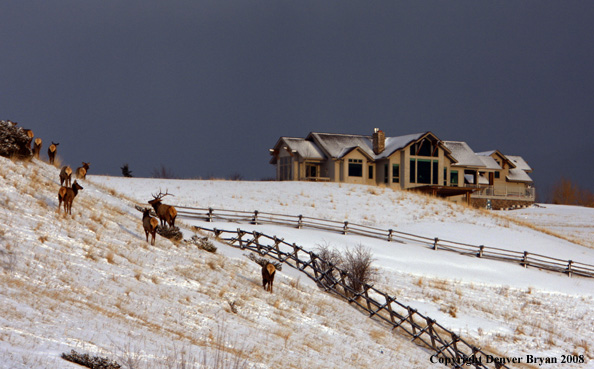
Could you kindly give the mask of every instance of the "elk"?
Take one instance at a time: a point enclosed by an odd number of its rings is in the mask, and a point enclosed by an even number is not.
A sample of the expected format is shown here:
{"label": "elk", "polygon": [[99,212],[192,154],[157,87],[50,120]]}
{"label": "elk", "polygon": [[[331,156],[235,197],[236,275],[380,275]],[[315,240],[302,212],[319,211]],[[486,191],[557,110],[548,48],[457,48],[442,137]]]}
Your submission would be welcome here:
{"label": "elk", "polygon": [[144,231],[145,231],[146,238],[147,244],[149,241],[149,234],[152,236],[151,245],[155,245],[155,241],[157,229],[159,225],[159,221],[157,218],[150,216],[151,208],[143,208],[143,219],[142,217]]}
{"label": "elk", "polygon": [[63,186],[70,186],[71,184],[71,178],[72,170],[69,166],[65,166],[61,168],[60,175],[59,174],[60,180],[60,185]]}
{"label": "elk", "polygon": [[42,145],[42,139],[40,138],[36,138],[34,141],[33,153],[35,158],[39,159],[39,157]]}
{"label": "elk", "polygon": [[82,167],[77,168],[76,171],[76,178],[79,179],[86,179],[86,175],[88,170],[89,170],[90,163],[88,163],[82,162]]}
{"label": "elk", "polygon": [[57,145],[58,147],[59,143],[54,143],[52,140],[52,144],[49,146],[48,151],[49,162],[50,164],[54,164],[54,162],[57,150]]}
{"label": "elk", "polygon": [[262,266],[262,283],[265,290],[271,293],[273,292],[273,283],[276,270],[275,266],[271,263],[267,263],[266,265]]}
{"label": "elk", "polygon": [[72,203],[74,199],[77,195],[79,190],[84,188],[78,184],[76,179],[71,187],[67,187],[63,186],[59,189],[58,198],[59,202],[58,211],[60,211],[61,204],[64,202],[64,212],[71,215],[71,211]]}
{"label": "elk", "polygon": [[32,130],[30,129],[24,129],[25,134],[27,135],[28,139],[27,147],[30,149],[32,141],[33,141],[34,134]]}
{"label": "elk", "polygon": [[173,227],[175,223],[175,219],[177,215],[177,211],[174,206],[163,204],[162,202],[162,198],[168,195],[174,196],[168,193],[168,191],[164,194],[160,191],[158,195],[152,194],[153,200],[147,201],[154,209],[157,215],[161,222],[161,226],[165,226],[166,222],[169,226]]}

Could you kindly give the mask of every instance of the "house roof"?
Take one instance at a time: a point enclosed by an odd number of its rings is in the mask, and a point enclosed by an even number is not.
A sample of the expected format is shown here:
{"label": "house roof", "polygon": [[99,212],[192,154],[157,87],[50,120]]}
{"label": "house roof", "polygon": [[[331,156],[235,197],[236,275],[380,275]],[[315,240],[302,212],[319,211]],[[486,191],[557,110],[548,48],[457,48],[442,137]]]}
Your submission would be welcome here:
{"label": "house roof", "polygon": [[402,149],[411,143],[418,140],[429,132],[424,133],[420,133],[394,137],[386,137],[385,148],[383,152],[377,155],[377,159],[382,159],[388,157],[398,150]]}
{"label": "house roof", "polygon": [[486,156],[492,157],[493,159],[494,155],[496,155],[502,158],[502,160],[503,160],[508,163],[511,168],[515,168],[516,164],[510,160],[507,156],[503,154],[498,150],[489,150],[491,151],[486,151],[477,153],[477,155],[481,157]]}
{"label": "house roof", "polygon": [[311,132],[305,140],[312,140],[319,145],[320,149],[324,151],[328,157],[341,158],[356,149],[358,149],[371,159],[375,160],[387,158],[395,152],[402,149],[411,143],[416,141],[427,135],[432,134],[431,132],[426,132],[394,137],[386,137],[385,142],[385,148],[383,152],[376,155],[373,150],[373,142],[371,136],[361,135],[336,134]]}
{"label": "house roof", "polygon": [[533,181],[529,175],[524,170],[517,168],[513,168],[515,169],[510,169],[508,175],[506,176],[507,180],[511,181],[512,182],[533,182]]}
{"label": "house roof", "polygon": [[502,169],[495,159],[490,156],[481,155],[477,154],[477,157],[482,161],[486,168],[487,169],[496,170],[500,170]]}
{"label": "house roof", "polygon": [[532,169],[523,158],[519,156],[515,156],[507,155],[507,158],[515,165],[517,169],[520,169],[526,172],[530,172],[533,170]]}
{"label": "house roof", "polygon": [[324,159],[325,157],[324,153],[311,141],[307,141],[302,138],[293,138],[285,137],[284,141],[288,147],[292,150],[297,152],[300,156],[306,159]]}
{"label": "house roof", "polygon": [[358,148],[368,156],[371,158],[375,159],[375,155],[372,148],[372,141],[370,136],[359,135],[337,134],[321,133],[311,132],[306,139],[311,139],[319,145],[320,149],[326,153],[328,157],[341,158],[356,148]]}
{"label": "house roof", "polygon": [[457,160],[456,166],[477,167],[481,168],[485,167],[485,163],[474,153],[467,143],[463,142],[455,141],[443,141],[444,146],[448,148],[451,152],[452,157],[453,157]]}

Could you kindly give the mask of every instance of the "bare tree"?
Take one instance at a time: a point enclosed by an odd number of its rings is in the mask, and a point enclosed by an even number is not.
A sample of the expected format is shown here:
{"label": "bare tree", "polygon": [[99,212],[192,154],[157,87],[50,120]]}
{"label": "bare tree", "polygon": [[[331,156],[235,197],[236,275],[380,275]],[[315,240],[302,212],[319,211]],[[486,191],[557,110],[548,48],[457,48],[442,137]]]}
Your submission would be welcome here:
{"label": "bare tree", "polygon": [[594,207],[594,194],[589,190],[581,188],[566,178],[563,178],[554,185],[552,192],[552,200],[553,204],[574,205]]}
{"label": "bare tree", "polygon": [[154,178],[174,179],[176,177],[173,171],[169,168],[165,167],[165,165],[161,164],[162,165],[158,168],[153,169],[152,176]]}

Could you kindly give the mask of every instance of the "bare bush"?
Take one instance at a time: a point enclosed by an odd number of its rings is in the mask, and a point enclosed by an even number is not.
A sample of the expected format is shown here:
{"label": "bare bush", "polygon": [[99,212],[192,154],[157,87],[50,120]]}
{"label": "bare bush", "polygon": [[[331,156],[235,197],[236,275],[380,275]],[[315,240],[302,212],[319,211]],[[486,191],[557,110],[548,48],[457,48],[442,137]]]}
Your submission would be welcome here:
{"label": "bare bush", "polygon": [[317,245],[317,254],[320,259],[319,261],[319,265],[324,275],[320,281],[323,286],[333,286],[336,282],[336,278],[334,268],[339,267],[343,264],[343,258],[339,251],[333,248],[327,243]]}
{"label": "bare bush", "polygon": [[173,179],[177,178],[171,168],[165,167],[165,165],[161,164],[162,165],[158,168],[154,168],[152,172],[152,177],[154,178]]}
{"label": "bare bush", "polygon": [[343,259],[343,268],[347,274],[349,286],[356,292],[362,292],[365,285],[373,283],[377,276],[377,270],[371,266],[374,259],[370,249],[360,244],[359,244],[353,248],[349,248],[345,251]]}

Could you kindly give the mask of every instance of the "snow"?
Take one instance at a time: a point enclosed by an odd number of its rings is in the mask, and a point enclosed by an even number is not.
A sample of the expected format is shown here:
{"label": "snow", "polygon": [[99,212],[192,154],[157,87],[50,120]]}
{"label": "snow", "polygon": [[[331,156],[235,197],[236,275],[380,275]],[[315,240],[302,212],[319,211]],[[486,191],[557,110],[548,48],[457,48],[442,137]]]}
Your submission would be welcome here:
{"label": "snow", "polygon": [[[88,176],[74,202],[71,216],[56,212],[59,169],[39,161],[23,163],[0,159],[0,368],[78,368],[60,358],[60,354],[72,350],[115,359],[128,368],[167,367],[165,362],[193,358],[199,364],[211,361],[221,352],[227,361],[237,356],[252,368],[360,368],[393,367],[415,368],[444,367],[429,362],[430,352],[411,343],[410,339],[371,320],[346,303],[324,293],[297,271],[287,267],[278,274],[273,294],[265,293],[260,284],[259,267],[247,259],[242,251],[217,242],[218,253],[211,254],[184,243],[174,243],[158,236],[156,246],[147,245],[136,205],[146,206],[151,194],[167,190],[176,196],[167,198],[167,203],[194,207],[268,212],[345,221],[454,241],[534,253],[594,264],[594,209],[548,205],[509,212],[480,211],[425,196],[379,187],[326,183],[177,180]],[[558,364],[543,364],[543,368],[594,367],[594,311],[594,280],[525,268],[515,264],[474,258],[429,248],[415,243],[399,243],[336,233],[268,225],[213,223],[177,218],[186,239],[193,235],[191,225],[264,232],[313,250],[323,244],[342,250],[361,244],[372,250],[379,275],[374,287],[387,292],[470,341],[503,357],[556,357]],[[583,355],[584,364],[561,364],[562,355]],[[230,303],[235,303],[237,313],[231,312]]]}

